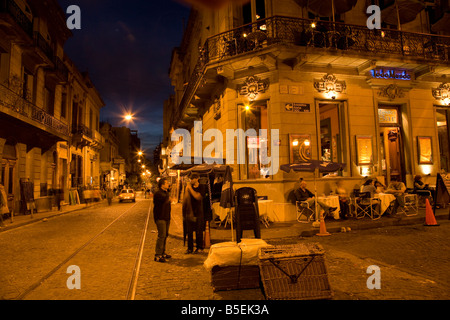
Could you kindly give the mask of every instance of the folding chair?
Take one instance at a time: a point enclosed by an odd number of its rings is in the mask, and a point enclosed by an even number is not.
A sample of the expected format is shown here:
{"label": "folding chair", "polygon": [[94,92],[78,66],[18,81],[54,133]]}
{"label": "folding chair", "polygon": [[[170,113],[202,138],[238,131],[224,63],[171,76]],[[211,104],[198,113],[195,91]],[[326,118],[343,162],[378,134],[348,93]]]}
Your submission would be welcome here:
{"label": "folding chair", "polygon": [[418,207],[421,208],[425,208],[426,206],[426,200],[428,199],[431,206],[433,206],[434,202],[432,194],[433,193],[429,190],[417,190],[414,192],[417,196],[418,200]]}
{"label": "folding chair", "polygon": [[[309,207],[309,203],[306,201],[296,201],[297,215],[297,221],[303,223],[309,223],[311,219],[314,215],[315,211]],[[306,221],[301,219],[302,216],[305,216],[306,220]]]}
{"label": "folding chair", "polygon": [[399,206],[399,211],[403,213],[407,216],[414,216],[418,215],[418,198],[417,194],[411,193],[405,193],[403,195],[405,206],[404,208],[400,207]]}
{"label": "folding chair", "polygon": [[355,217],[358,219],[365,218],[363,217],[367,216],[373,220],[377,220],[377,219],[381,218],[380,210],[374,209],[374,207],[379,203],[378,199],[372,198],[370,192],[361,192],[355,189],[354,192],[354,203]]}

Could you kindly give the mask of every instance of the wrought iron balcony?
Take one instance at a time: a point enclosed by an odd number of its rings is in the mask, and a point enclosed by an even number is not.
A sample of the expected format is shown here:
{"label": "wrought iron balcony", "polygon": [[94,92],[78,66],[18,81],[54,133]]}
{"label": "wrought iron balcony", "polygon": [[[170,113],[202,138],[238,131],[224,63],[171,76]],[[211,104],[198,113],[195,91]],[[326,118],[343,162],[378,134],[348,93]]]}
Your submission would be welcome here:
{"label": "wrought iron balcony", "polygon": [[34,42],[35,46],[39,48],[45,55],[49,60],[53,62],[54,60],[54,52],[50,45],[48,43],[44,38],[39,32],[34,32]]}
{"label": "wrought iron balcony", "polygon": [[83,135],[91,139],[93,139],[93,134],[91,129],[86,126],[82,124],[73,124],[72,127],[72,134],[77,135]]}
{"label": "wrought iron balcony", "polygon": [[32,38],[33,38],[33,24],[28,17],[24,14],[20,8],[16,3],[14,0],[0,0],[0,13],[5,13],[9,14],[12,18],[25,32],[27,34]]}
{"label": "wrought iron balcony", "polygon": [[69,135],[69,129],[68,125],[52,116],[42,109],[36,106],[22,97],[18,94],[10,89],[1,84],[0,85],[0,108],[4,107],[10,110],[14,113],[18,115],[32,120],[40,124],[44,125],[48,128],[57,132],[63,135],[68,139]]}
{"label": "wrought iron balcony", "polygon": [[179,106],[178,121],[189,104],[202,80],[207,64],[266,49],[272,46],[283,45],[297,46],[309,48],[316,48],[330,54],[336,54],[340,55],[347,52],[375,58],[381,55],[387,55],[391,57],[414,59],[418,62],[431,63],[450,63],[450,37],[400,31],[388,29],[371,30],[364,26],[352,25],[335,22],[317,21],[299,18],[278,16],[273,16],[211,37],[206,40],[205,44],[200,50],[200,56],[188,83]]}
{"label": "wrought iron balcony", "polygon": [[208,38],[204,48],[204,57],[200,58],[206,63],[265,48],[277,44],[284,44],[315,48],[331,49],[378,55],[384,54],[407,57],[415,59],[444,62],[450,62],[450,37],[427,34],[407,32],[389,29],[371,30],[365,26],[351,25],[337,22],[317,21],[299,18],[275,16],[228,31]]}

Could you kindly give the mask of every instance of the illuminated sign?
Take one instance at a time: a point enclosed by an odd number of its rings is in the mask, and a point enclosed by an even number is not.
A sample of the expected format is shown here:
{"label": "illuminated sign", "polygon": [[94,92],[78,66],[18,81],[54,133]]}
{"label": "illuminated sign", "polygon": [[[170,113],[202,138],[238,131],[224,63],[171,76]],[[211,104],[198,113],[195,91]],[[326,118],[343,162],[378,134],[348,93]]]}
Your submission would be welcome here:
{"label": "illuminated sign", "polygon": [[380,109],[382,108],[378,109],[379,123],[382,124],[398,124],[398,116],[397,109]]}
{"label": "illuminated sign", "polygon": [[382,79],[388,79],[407,80],[411,80],[411,74],[404,70],[378,68],[377,68],[375,69],[370,71],[373,78]]}

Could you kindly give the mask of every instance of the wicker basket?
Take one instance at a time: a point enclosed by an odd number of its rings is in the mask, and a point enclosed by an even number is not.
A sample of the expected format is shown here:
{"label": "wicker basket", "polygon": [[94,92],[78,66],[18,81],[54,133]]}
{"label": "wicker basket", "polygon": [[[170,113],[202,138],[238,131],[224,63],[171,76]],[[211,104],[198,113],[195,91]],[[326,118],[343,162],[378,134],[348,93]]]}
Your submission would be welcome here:
{"label": "wicker basket", "polygon": [[211,274],[211,282],[214,292],[221,291],[235,290],[244,289],[253,289],[260,288],[260,280],[259,269],[258,265],[239,265],[235,266],[217,266],[213,267]]}
{"label": "wicker basket", "polygon": [[261,248],[259,252],[259,260],[261,280],[267,300],[299,300],[330,299],[333,297],[328,278],[323,249],[319,244],[314,243],[310,244],[284,245],[264,248]]}

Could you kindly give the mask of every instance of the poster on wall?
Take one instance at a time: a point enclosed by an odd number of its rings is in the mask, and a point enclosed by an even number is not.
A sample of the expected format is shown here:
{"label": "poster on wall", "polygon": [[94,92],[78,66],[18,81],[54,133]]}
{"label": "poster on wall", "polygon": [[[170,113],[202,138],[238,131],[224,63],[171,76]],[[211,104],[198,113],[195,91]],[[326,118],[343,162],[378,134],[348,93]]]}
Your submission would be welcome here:
{"label": "poster on wall", "polygon": [[418,149],[418,156],[419,164],[433,164],[432,151],[432,138],[430,137],[419,137],[421,136],[417,137]]}
{"label": "poster on wall", "polygon": [[357,163],[359,165],[372,165],[373,163],[373,153],[372,136],[356,136]]}

